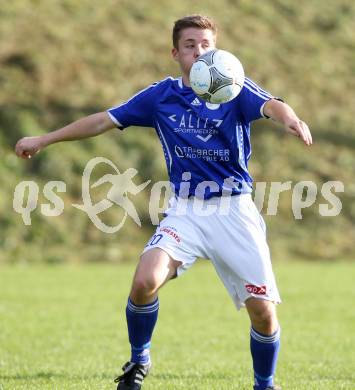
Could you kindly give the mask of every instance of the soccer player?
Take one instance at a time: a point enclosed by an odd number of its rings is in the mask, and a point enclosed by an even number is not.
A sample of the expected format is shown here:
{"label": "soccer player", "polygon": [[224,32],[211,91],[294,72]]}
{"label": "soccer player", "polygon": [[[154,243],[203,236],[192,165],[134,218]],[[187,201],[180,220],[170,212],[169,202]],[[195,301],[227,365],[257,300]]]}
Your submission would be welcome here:
{"label": "soccer player", "polygon": [[308,125],[297,117],[292,108],[261,88],[247,77],[239,95],[227,104],[215,105],[204,102],[195,95],[189,84],[189,71],[195,60],[202,54],[216,47],[217,30],[214,21],[201,15],[191,15],[176,21],[173,30],[173,42],[172,57],[180,65],[181,77],[177,78],[170,77],[149,86],[122,104],[108,110],[88,116],[50,133],[40,136],[23,138],[16,144],[16,154],[23,158],[30,158],[46,146],[61,141],[76,140],[99,135],[115,127],[122,130],[130,126],[154,127],[162,145],[171,182],[175,192],[163,219],[144,249],[135,273],[127,304],[126,313],[131,354],[130,361],[123,366],[123,374],[116,379],[118,390],[139,390],[151,367],[150,350],[151,340],[159,309],[158,291],[167,281],[180,275],[194,263],[197,257],[209,258],[238,309],[245,305],[251,321],[250,336],[250,346],[254,372],[254,390],[279,389],[273,382],[280,342],[280,330],[275,307],[280,300],[272,268],[264,223],[251,198],[252,179],[248,172],[248,161],[251,155],[250,132],[250,123],[260,118],[270,118],[282,124],[287,132],[298,137],[307,145],[313,144]]}

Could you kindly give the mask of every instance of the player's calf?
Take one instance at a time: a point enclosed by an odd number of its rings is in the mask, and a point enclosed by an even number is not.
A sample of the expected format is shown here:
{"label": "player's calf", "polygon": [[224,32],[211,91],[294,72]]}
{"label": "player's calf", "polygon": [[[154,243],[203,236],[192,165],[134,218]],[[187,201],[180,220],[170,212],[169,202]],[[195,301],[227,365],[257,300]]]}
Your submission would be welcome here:
{"label": "player's calf", "polygon": [[133,281],[130,296],[127,303],[126,311],[126,315],[129,339],[131,346],[131,356],[130,360],[123,368],[124,374],[115,379],[118,384],[117,390],[140,390],[144,379],[148,373],[151,365],[150,352],[151,339],[158,316],[159,302],[157,295],[159,288],[176,274],[176,270],[180,263],[170,258],[167,253],[159,249],[153,249],[148,251],[142,256],[137,268]]}
{"label": "player's calf", "polygon": [[280,345],[280,330],[277,319],[275,305],[270,301],[253,298],[246,300],[246,304],[252,325],[250,332],[250,348],[253,361],[254,375],[254,390],[275,390],[279,388],[273,384],[273,382]]}

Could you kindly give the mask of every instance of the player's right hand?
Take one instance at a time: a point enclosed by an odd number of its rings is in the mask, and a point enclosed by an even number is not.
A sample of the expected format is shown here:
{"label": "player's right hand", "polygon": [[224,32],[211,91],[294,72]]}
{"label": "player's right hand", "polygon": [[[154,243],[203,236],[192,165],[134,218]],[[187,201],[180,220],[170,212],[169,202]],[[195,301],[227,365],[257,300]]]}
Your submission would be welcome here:
{"label": "player's right hand", "polygon": [[19,140],[16,145],[15,148],[15,152],[18,157],[25,159],[29,159],[37,153],[38,153],[43,146],[42,144],[42,140],[40,136],[36,136],[34,137],[25,137]]}

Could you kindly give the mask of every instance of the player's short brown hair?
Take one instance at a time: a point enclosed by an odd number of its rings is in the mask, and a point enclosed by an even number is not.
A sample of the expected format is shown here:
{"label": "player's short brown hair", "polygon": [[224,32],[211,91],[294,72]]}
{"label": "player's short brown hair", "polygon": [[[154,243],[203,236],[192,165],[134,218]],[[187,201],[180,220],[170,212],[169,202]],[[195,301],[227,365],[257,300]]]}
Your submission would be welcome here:
{"label": "player's short brown hair", "polygon": [[172,36],[174,48],[178,49],[178,41],[180,37],[180,33],[183,29],[190,28],[208,29],[212,31],[215,37],[217,36],[217,26],[215,22],[211,18],[197,14],[186,16],[174,22],[173,32]]}

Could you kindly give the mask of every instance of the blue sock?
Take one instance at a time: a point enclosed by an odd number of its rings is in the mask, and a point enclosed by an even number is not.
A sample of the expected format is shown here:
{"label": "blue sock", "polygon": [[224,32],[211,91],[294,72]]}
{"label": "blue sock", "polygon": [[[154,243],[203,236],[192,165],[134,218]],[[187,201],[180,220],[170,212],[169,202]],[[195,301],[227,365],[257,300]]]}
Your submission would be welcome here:
{"label": "blue sock", "polygon": [[254,390],[265,390],[269,386],[273,386],[273,377],[275,372],[279,349],[280,347],[280,328],[273,334],[269,336],[263,335],[251,328],[250,334],[251,338],[250,345],[253,362],[255,386],[254,384]]}
{"label": "blue sock", "polygon": [[131,346],[131,362],[142,364],[147,364],[150,360],[150,347],[152,334],[158,317],[159,302],[158,297],[154,302],[146,305],[135,305],[129,298],[126,309],[126,314],[129,338]]}

